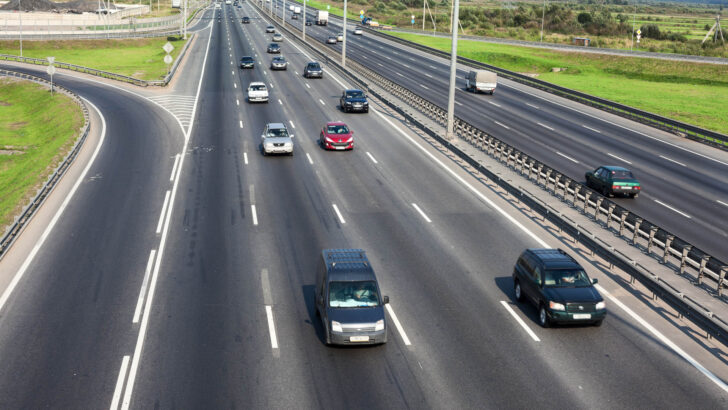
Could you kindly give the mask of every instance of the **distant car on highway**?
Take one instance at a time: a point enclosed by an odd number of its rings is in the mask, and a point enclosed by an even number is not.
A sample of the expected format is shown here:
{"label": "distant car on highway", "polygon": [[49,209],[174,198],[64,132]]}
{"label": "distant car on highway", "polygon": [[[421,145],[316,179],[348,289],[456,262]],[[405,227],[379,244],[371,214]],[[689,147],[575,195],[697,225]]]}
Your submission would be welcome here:
{"label": "distant car on highway", "polygon": [[520,302],[527,301],[535,305],[538,310],[538,321],[543,328],[555,323],[589,323],[599,327],[607,314],[604,300],[593,285],[597,283],[597,279],[590,279],[576,260],[561,249],[526,249],[517,260],[512,274],[516,300]]}
{"label": "distant car on highway", "polygon": [[368,102],[365,94],[362,90],[354,89],[350,89],[348,90],[344,90],[340,99],[340,105],[341,109],[345,112],[357,111],[368,112],[369,108]]}
{"label": "distant car on highway", "polygon": [[246,68],[254,68],[255,66],[255,61],[253,57],[251,56],[243,56],[240,61],[240,67],[241,69]]}
{"label": "distant car on highway", "polygon": [[324,149],[331,150],[352,150],[354,147],[354,143],[353,130],[352,132],[344,122],[327,122],[322,129],[320,133],[319,142]]}
{"label": "distant car on highway", "polygon": [[277,43],[270,43],[267,48],[267,53],[279,53],[281,52],[280,47]]}
{"label": "distant car on highway", "polygon": [[312,20],[307,19],[305,23],[306,26],[311,26],[313,24]]}
{"label": "distant car on highway", "polygon": [[315,77],[322,78],[323,74],[323,70],[320,63],[312,61],[307,63],[304,69],[303,73],[304,77],[309,78]]}
{"label": "distant car on highway", "polygon": [[283,37],[282,34],[278,33],[275,33],[272,37],[272,41],[277,42],[281,42],[283,41]]}
{"label": "distant car on highway", "polygon": [[241,20],[242,24],[249,24],[250,22],[250,18],[246,16],[244,18],[243,16]]}
{"label": "distant car on highway", "polygon": [[288,65],[287,61],[284,57],[280,56],[276,56],[271,60],[271,64],[270,68],[273,70],[286,70]]}
{"label": "distant car on highway", "polygon": [[336,37],[338,43],[339,42],[343,42],[343,33],[339,33]]}
{"label": "distant car on highway", "polygon": [[284,154],[293,155],[293,135],[289,135],[287,128],[283,123],[267,123],[261,136],[261,150],[263,155],[276,154]]}
{"label": "distant car on highway", "polygon": [[337,44],[338,41],[337,40],[336,36],[329,36],[327,39],[326,43],[329,44]]}
{"label": "distant car on highway", "polygon": [[268,25],[266,28],[266,33],[274,33],[275,31],[275,27],[271,25]]}
{"label": "distant car on highway", "polygon": [[359,28],[355,28],[353,32],[354,35],[363,35],[363,29]]}
{"label": "distant car on highway", "polygon": [[268,102],[269,94],[265,83],[261,82],[251,82],[247,90],[248,98],[248,102]]}
{"label": "distant car on highway", "polygon": [[632,198],[636,198],[641,191],[641,184],[628,169],[617,166],[601,166],[595,170],[586,173],[585,176],[587,186],[601,192],[604,196],[627,195]]}

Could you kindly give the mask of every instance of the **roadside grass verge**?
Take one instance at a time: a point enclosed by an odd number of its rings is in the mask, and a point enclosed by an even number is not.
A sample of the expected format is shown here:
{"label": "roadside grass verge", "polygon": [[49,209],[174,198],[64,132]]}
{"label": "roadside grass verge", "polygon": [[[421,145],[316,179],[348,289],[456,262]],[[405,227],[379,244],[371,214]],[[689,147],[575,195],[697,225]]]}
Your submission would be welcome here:
{"label": "roadside grass verge", "polygon": [[[23,57],[40,58],[44,59],[49,56],[56,56],[56,61],[78,65],[147,80],[154,80],[163,79],[167,71],[167,67],[163,61],[165,54],[161,47],[168,41],[173,44],[175,48],[171,54],[176,60],[186,41],[179,37],[150,38],[115,40],[70,40],[26,41],[23,45]],[[19,55],[19,41],[0,41],[0,54]]]}
{"label": "roadside grass verge", "polygon": [[[728,117],[725,110],[728,105],[728,68],[724,65],[691,63],[687,62],[572,52],[490,43],[468,40],[458,40],[458,55],[512,71],[535,75],[539,79],[681,121],[728,135]],[[414,34],[393,32],[389,34],[445,51],[450,51],[450,39],[432,37]],[[551,68],[567,68],[559,72],[552,72]]]}
{"label": "roadside grass verge", "polygon": [[0,235],[4,234],[5,230],[28,203],[73,146],[83,124],[83,115],[81,110],[72,99],[65,95],[56,93],[52,97],[48,88],[32,82],[0,77]]}

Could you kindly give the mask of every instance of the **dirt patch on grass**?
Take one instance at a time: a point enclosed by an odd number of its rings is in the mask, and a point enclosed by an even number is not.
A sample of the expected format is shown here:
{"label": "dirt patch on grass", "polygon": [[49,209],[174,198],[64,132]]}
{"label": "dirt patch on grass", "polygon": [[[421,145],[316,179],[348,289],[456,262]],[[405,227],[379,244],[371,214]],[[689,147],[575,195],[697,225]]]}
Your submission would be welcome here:
{"label": "dirt patch on grass", "polygon": [[11,106],[12,104],[0,100],[0,106]]}
{"label": "dirt patch on grass", "polygon": [[26,153],[24,151],[16,150],[0,149],[0,155],[14,155]]}
{"label": "dirt patch on grass", "polygon": [[17,130],[27,125],[29,123],[25,121],[20,121],[22,122],[15,122],[8,125],[8,129],[13,130]]}

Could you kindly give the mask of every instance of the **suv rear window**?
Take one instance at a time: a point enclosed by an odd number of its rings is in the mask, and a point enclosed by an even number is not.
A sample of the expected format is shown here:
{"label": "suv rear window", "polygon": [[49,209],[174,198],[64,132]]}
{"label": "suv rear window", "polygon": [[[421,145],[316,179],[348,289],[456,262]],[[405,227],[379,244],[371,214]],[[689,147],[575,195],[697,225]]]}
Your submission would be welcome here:
{"label": "suv rear window", "polygon": [[379,299],[375,281],[337,281],[329,283],[329,307],[370,307],[379,306]]}

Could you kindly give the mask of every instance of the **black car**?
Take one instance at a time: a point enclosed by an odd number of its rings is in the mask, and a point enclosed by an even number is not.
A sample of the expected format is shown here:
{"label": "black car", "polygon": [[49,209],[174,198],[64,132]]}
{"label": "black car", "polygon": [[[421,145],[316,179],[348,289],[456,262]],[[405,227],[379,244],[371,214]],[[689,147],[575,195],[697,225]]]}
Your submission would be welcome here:
{"label": "black car", "polygon": [[313,24],[312,21],[313,20],[309,20],[307,19],[305,23],[306,26],[311,26]]}
{"label": "black car", "polygon": [[242,21],[242,24],[249,24],[250,22],[250,18],[246,16],[244,17],[243,17],[241,21]]}
{"label": "black car", "polygon": [[326,344],[381,344],[387,342],[387,328],[384,307],[389,301],[389,297],[381,295],[375,273],[364,251],[360,249],[324,249],[320,257],[317,272],[317,281],[314,295],[316,316],[320,317],[325,333],[324,339]]}
{"label": "black car", "polygon": [[323,74],[323,70],[318,62],[308,62],[304,69],[303,73],[304,77],[309,78],[315,77],[322,78]]}
{"label": "black car", "polygon": [[240,68],[254,68],[255,66],[255,61],[253,57],[249,56],[243,56],[240,61]]}
{"label": "black car", "polygon": [[270,43],[267,48],[267,53],[279,53],[281,52],[280,45],[276,43]]}
{"label": "black car", "polygon": [[368,112],[369,108],[368,102],[366,96],[362,90],[354,89],[344,90],[340,99],[340,105],[341,109],[345,112],[358,111]]}
{"label": "black car", "polygon": [[590,323],[599,327],[606,316],[606,309],[604,300],[593,285],[597,283],[597,279],[590,279],[576,260],[561,249],[526,249],[518,259],[513,271],[514,291],[516,300],[520,302],[525,300],[535,305],[538,309],[539,322],[542,327],[548,327],[553,323]]}

